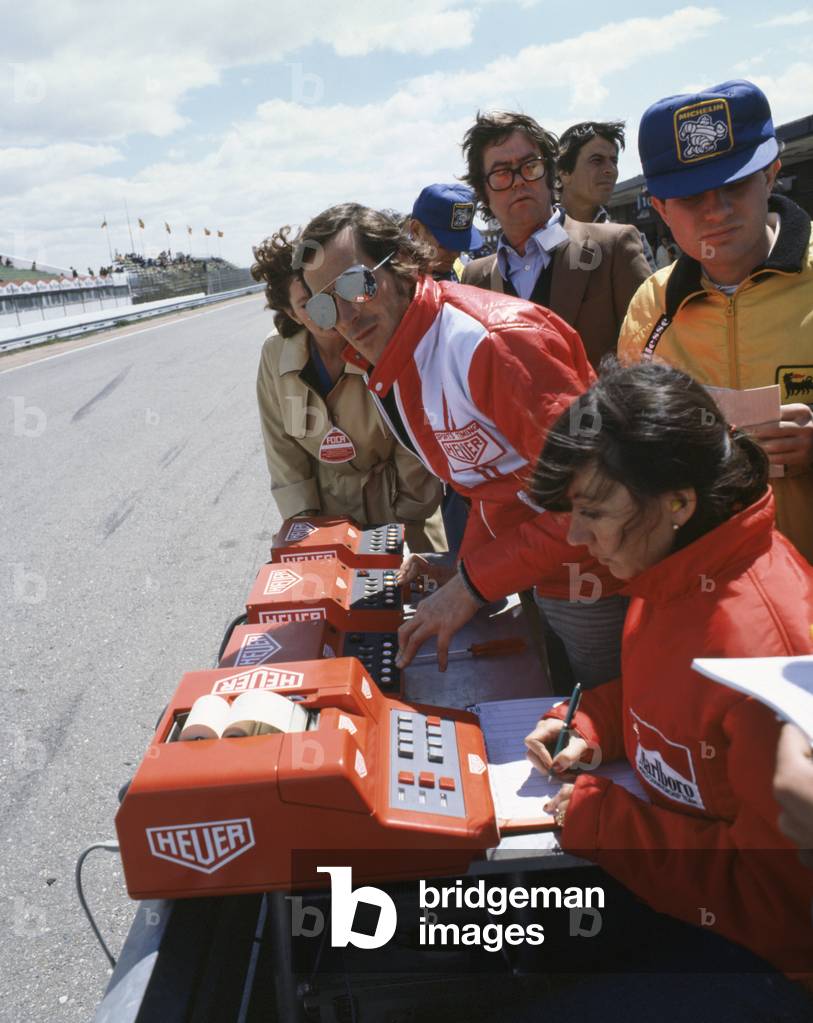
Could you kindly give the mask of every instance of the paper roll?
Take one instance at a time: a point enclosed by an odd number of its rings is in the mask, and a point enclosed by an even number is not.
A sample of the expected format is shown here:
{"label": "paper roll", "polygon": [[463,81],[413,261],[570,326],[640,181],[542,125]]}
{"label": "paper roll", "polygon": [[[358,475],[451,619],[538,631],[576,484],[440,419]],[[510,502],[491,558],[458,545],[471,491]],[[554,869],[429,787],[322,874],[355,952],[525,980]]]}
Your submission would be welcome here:
{"label": "paper roll", "polygon": [[228,701],[219,696],[210,694],[199,697],[193,704],[179,738],[184,741],[200,739],[215,739],[219,738],[230,716],[230,707]]}
{"label": "paper roll", "polygon": [[278,693],[256,690],[241,694],[232,704],[227,725],[222,732],[222,738],[241,737],[273,733],[285,733],[305,730],[307,723],[307,712],[302,707]]}

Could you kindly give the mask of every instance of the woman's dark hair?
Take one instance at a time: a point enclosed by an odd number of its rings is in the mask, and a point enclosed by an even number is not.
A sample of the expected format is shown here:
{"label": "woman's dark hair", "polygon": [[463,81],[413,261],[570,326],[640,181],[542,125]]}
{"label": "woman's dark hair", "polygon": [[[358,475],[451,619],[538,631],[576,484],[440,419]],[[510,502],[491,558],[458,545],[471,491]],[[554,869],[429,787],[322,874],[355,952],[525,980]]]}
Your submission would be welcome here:
{"label": "woman's dark hair", "polygon": [[595,501],[602,500],[617,482],[624,485],[641,511],[655,497],[676,489],[694,488],[698,502],[694,514],[675,534],[675,549],[684,547],[757,500],[767,489],[768,465],[766,454],[748,435],[731,429],[710,394],[687,374],[652,362],[622,368],[611,355],[602,361],[599,379],[593,387],[574,401],[551,428],[536,468],[530,494],[536,503],[552,511],[570,510],[568,491],[577,472],[588,467],[596,469]]}
{"label": "woman's dark hair", "polygon": [[467,171],[461,179],[474,189],[485,217],[490,220],[496,219],[487,202],[484,162],[483,156],[485,148],[490,145],[503,143],[515,131],[520,130],[538,147],[544,162],[546,183],[553,193],[559,139],[553,133],[543,128],[534,118],[521,113],[498,111],[482,113],[478,110],[474,124],[465,134],[461,148],[467,164]]}
{"label": "woman's dark hair", "polygon": [[312,219],[302,232],[297,249],[296,265],[308,264],[315,261],[315,253],[345,228],[350,227],[373,266],[395,253],[386,265],[405,284],[413,285],[418,275],[428,272],[433,256],[432,251],[423,243],[409,237],[400,223],[387,213],[354,203],[345,203],[327,209]]}
{"label": "woman's dark hair", "polygon": [[277,330],[282,337],[289,338],[301,330],[302,326],[289,315],[290,305],[289,289],[293,280],[302,279],[300,270],[294,269],[293,262],[295,243],[288,239],[293,228],[286,225],[253,249],[255,261],[249,269],[256,282],[265,282],[265,293],[268,308],[274,311],[274,322]]}

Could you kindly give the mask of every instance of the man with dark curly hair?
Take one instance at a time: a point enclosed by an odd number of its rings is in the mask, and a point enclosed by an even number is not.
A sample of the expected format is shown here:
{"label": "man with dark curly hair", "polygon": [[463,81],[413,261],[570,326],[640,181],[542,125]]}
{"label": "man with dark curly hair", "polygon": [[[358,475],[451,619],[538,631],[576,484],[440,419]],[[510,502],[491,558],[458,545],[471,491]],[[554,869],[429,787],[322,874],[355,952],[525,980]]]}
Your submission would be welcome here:
{"label": "man with dark curly hair", "polygon": [[301,515],[336,515],[353,519],[362,526],[394,521],[403,523],[411,551],[440,551],[446,548],[439,507],[442,491],[438,482],[411,453],[398,444],[380,416],[362,378],[362,371],[342,360],[343,338],[333,329],[323,330],[309,318],[304,306],[309,296],[299,271],[293,267],[294,246],[287,226],[254,249],[253,277],[263,283],[276,328],[263,345],[257,379],[257,396],[272,493],[283,519]]}
{"label": "man with dark curly hair", "polygon": [[639,233],[633,226],[606,224],[584,224],[573,219],[553,204],[559,141],[530,116],[521,113],[493,112],[478,114],[474,125],[466,133],[462,147],[467,163],[466,181],[474,188],[486,217],[499,222],[502,232],[496,254],[470,263],[463,272],[462,283],[518,296],[548,307],[578,331],[594,368],[605,353],[615,350],[620,326],[632,295],[651,272],[643,253]]}

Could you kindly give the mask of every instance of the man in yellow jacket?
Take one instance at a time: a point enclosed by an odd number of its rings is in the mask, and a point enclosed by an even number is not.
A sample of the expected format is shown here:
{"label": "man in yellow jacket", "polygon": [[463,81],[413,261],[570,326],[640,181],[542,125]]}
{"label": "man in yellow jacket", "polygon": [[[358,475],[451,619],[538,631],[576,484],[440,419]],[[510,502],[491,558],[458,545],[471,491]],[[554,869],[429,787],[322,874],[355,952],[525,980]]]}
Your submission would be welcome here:
{"label": "man in yellow jacket", "polygon": [[770,194],[781,165],[768,100],[754,84],[735,79],[699,93],[667,97],[647,108],[639,128],[639,153],[653,204],[684,253],[674,264],[659,271],[642,284],[632,300],[621,329],[618,352],[623,362],[655,358],[688,372],[703,384],[736,389],[781,385],[781,421],[752,429],[770,459],[779,529],[813,562],[813,251],[810,216],[788,199]]}

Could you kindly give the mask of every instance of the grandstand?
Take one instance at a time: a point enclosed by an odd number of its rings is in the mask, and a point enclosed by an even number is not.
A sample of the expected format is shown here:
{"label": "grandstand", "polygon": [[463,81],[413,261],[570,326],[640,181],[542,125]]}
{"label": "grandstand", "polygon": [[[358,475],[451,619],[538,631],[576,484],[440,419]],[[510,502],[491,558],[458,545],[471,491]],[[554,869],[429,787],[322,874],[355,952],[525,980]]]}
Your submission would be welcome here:
{"label": "grandstand", "polygon": [[153,258],[146,258],[136,253],[130,253],[114,259],[115,269],[126,271],[134,304],[200,293],[208,294],[237,289],[254,283],[248,270],[236,266],[221,257],[194,258],[178,252],[174,257],[166,251]]}

